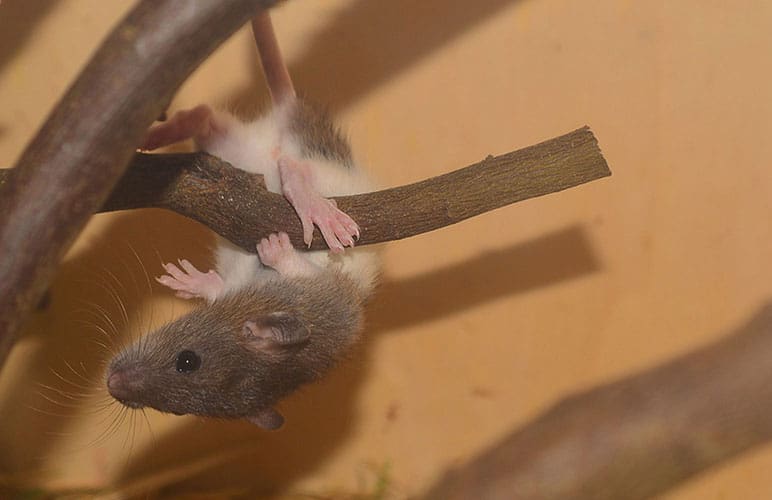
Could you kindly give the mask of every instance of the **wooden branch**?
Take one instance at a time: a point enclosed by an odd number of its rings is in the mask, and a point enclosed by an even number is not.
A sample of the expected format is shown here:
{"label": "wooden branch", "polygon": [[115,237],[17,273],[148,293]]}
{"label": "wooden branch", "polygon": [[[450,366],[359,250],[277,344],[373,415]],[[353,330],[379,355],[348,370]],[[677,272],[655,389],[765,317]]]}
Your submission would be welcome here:
{"label": "wooden branch", "polygon": [[110,34],[22,155],[16,167],[0,187],[0,303],[0,368],[26,316],[39,300],[60,259],[93,212],[103,204],[130,160],[146,129],[167,106],[175,90],[203,59],[229,35],[253,16],[259,5],[266,6],[275,2],[264,0],[220,0],[216,2],[192,2],[188,0],[142,0]]}
{"label": "wooden branch", "polygon": [[[610,175],[608,167],[589,128],[585,127],[573,132],[521,150],[494,157],[456,171],[409,185],[361,195],[336,197],[337,204],[360,224],[362,231],[358,246],[399,239],[430,231],[512,203],[555,192]],[[115,190],[100,211],[107,211],[154,207],[169,209],[200,222],[252,253],[259,239],[279,230],[287,231],[296,247],[304,248],[301,225],[294,211],[284,197],[267,191],[260,176],[250,175],[206,153],[187,154],[137,154]],[[327,248],[317,229],[311,249]]]}
{"label": "wooden branch", "polygon": [[483,500],[502,499],[644,499],[663,492],[694,475],[772,438],[772,303],[731,336],[660,366],[566,399],[460,469],[448,472],[430,492],[426,498],[448,500],[474,498]]}

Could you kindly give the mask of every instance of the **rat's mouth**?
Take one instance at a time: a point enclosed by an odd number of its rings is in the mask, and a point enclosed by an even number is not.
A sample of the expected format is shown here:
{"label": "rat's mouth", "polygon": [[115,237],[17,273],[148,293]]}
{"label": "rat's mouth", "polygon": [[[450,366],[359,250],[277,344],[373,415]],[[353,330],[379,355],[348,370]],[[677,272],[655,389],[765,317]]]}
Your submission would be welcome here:
{"label": "rat's mouth", "polygon": [[146,405],[138,401],[130,399],[129,397],[122,395],[118,398],[115,394],[111,394],[114,399],[122,405],[132,409],[140,409],[145,408]]}

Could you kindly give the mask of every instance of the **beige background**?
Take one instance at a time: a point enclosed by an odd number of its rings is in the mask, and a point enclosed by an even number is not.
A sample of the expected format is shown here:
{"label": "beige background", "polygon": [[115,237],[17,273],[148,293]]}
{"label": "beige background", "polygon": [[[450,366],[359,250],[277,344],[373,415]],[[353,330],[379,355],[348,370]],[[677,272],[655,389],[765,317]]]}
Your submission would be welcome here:
{"label": "beige background", "polygon": [[[523,147],[588,124],[595,131],[614,177],[490,213],[453,227],[386,246],[385,277],[378,299],[370,306],[367,340],[351,360],[324,382],[301,391],[280,405],[288,421],[282,431],[268,434],[246,423],[212,421],[147,412],[120,417],[101,388],[103,343],[129,337],[182,313],[188,306],[145,278],[160,273],[160,261],[186,256],[202,267],[209,262],[210,233],[191,222],[157,210],[96,216],[62,265],[48,309],[37,313],[0,377],[0,468],[17,479],[54,488],[104,488],[113,485],[165,485],[171,493],[197,491],[372,492],[383,479],[396,499],[421,490],[447,466],[480,450],[568,394],[654,364],[717,338],[742,320],[772,294],[770,207],[772,133],[772,3],[761,1],[634,1],[480,0],[476,2],[347,0],[294,0],[275,11],[275,24],[298,87],[317,101],[328,103],[349,133],[357,155],[385,185],[399,185],[458,168],[490,155]],[[109,28],[132,6],[128,0],[5,0],[0,7],[0,164],[10,167]],[[249,32],[243,29],[198,70],[174,99],[172,110],[206,102],[250,109],[266,99]],[[672,499],[769,498],[772,450],[765,446],[698,477],[667,495]],[[127,322],[113,297],[118,296],[126,309]]]}

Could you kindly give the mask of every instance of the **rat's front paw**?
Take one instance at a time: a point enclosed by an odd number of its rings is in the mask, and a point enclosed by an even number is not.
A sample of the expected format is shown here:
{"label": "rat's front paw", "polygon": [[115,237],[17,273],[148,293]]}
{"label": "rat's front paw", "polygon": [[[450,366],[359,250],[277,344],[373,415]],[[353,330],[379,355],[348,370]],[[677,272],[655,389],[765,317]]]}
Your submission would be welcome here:
{"label": "rat's front paw", "polygon": [[169,263],[162,265],[168,274],[155,278],[160,283],[175,291],[177,296],[185,299],[198,298],[203,298],[211,302],[219,295],[223,288],[224,284],[222,279],[216,271],[211,270],[206,273],[201,272],[187,260],[183,259],[178,261],[182,269],[173,263]]}
{"label": "rat's front paw", "polygon": [[318,227],[328,246],[333,252],[342,252],[345,246],[354,247],[355,239],[359,237],[359,227],[353,219],[336,207],[335,201],[323,197],[313,188],[312,175],[309,167],[306,163],[283,157],[278,160],[279,170],[282,182],[283,193],[293,206],[301,221],[304,234],[304,242],[310,246],[313,238],[313,230],[314,224]]}
{"label": "rat's front paw", "polygon": [[271,234],[268,238],[263,238],[257,245],[257,250],[259,258],[264,265],[271,267],[283,275],[288,276],[307,276],[318,271],[319,268],[300,254],[292,245],[287,234],[283,232]]}
{"label": "rat's front paw", "polygon": [[282,261],[291,260],[296,251],[292,245],[287,234],[283,232],[271,234],[268,238],[263,238],[257,245],[257,251],[261,261],[265,265],[274,268],[278,265],[281,265]]}

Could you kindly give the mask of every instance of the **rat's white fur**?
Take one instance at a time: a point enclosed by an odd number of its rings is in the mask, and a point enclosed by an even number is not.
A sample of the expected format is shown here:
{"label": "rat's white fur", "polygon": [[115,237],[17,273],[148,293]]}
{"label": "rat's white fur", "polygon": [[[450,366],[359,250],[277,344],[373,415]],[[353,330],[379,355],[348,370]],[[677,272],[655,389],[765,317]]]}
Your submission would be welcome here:
{"label": "rat's white fur", "polygon": [[[275,108],[271,113],[251,122],[243,122],[226,112],[215,111],[212,121],[212,129],[206,137],[198,137],[196,141],[200,149],[218,157],[247,172],[263,174],[268,191],[282,194],[281,181],[276,159],[280,154],[308,162],[312,167],[315,189],[325,197],[363,193],[374,190],[374,184],[359,168],[342,166],[321,158],[303,158],[297,138],[289,132],[289,104]],[[263,265],[256,254],[246,252],[224,239],[219,238],[216,253],[216,269],[224,281],[223,293],[249,286],[256,282],[275,278],[279,275],[272,269]],[[378,258],[375,250],[365,247],[348,249],[342,254],[331,254],[327,251],[302,252],[304,256],[312,262],[322,267],[335,266],[357,283],[365,297],[373,289],[378,272]]]}

